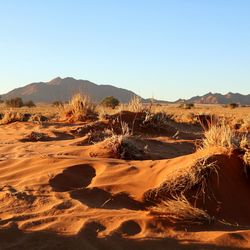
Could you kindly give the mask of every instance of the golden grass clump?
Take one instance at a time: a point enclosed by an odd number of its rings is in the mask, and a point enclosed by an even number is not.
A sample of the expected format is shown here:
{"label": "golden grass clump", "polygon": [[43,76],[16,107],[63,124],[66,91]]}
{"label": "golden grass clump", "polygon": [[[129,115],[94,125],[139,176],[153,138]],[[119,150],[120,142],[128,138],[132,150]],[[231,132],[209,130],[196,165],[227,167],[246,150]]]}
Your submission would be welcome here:
{"label": "golden grass clump", "polygon": [[74,95],[69,102],[69,103],[59,107],[60,112],[64,119],[66,118],[67,119],[73,121],[83,121],[87,119],[96,117],[97,116],[94,103],[91,100],[87,95],[84,95],[79,93],[75,95]]}
{"label": "golden grass clump", "polygon": [[14,122],[20,121],[24,121],[24,115],[20,113],[11,111],[6,111],[3,116],[3,117],[0,121],[0,125],[3,125],[8,124]]}
{"label": "golden grass clump", "polygon": [[191,205],[184,195],[179,196],[172,199],[161,201],[161,203],[154,206],[150,208],[150,213],[156,216],[160,217],[165,218],[171,222],[173,223],[192,224],[211,224],[214,220],[214,218],[210,216],[207,212]]}
{"label": "golden grass clump", "polygon": [[248,177],[248,173],[250,170],[250,142],[247,136],[245,134],[241,139],[240,144],[240,148],[244,151],[243,160],[245,164],[245,172],[247,175]]}
{"label": "golden grass clump", "polygon": [[144,109],[143,106],[142,102],[140,97],[137,96],[133,96],[129,103],[127,108],[128,108],[129,111],[139,113],[139,112],[143,112]]}
{"label": "golden grass clump", "polygon": [[132,133],[127,123],[123,122],[121,122],[121,134],[116,134],[112,131],[112,135],[104,140],[103,143],[105,144],[105,148],[107,148],[112,154],[114,158],[127,159],[125,160],[141,159],[143,158],[143,154],[144,152],[136,146],[132,138]]}
{"label": "golden grass clump", "polygon": [[191,190],[196,185],[197,191],[195,197],[197,199],[202,196],[204,198],[205,191],[208,186],[208,182],[212,174],[218,175],[217,169],[216,162],[210,161],[208,157],[198,158],[190,167],[184,169],[180,168],[179,170],[175,170],[173,173],[168,175],[167,179],[158,187],[149,191],[146,195],[145,199],[164,199],[167,197],[175,197],[181,194],[184,195],[187,191]]}
{"label": "golden grass clump", "polygon": [[139,160],[143,159],[144,152],[135,145],[133,140],[128,136],[120,135],[113,135],[105,140],[106,148],[108,148],[110,152],[112,152],[113,157],[116,158],[128,160]]}
{"label": "golden grass clump", "polygon": [[204,134],[205,138],[203,139],[202,148],[203,149],[208,149],[212,147],[222,147],[226,148],[231,149],[234,147],[234,140],[235,140],[233,131],[232,130],[229,125],[224,122],[226,121],[224,121],[221,123],[211,124],[208,130],[206,130]]}
{"label": "golden grass clump", "polygon": [[167,125],[170,125],[171,121],[171,119],[169,115],[168,115],[164,112],[150,113],[152,112],[146,112],[146,114],[143,123],[145,125],[150,125],[154,127],[159,127]]}

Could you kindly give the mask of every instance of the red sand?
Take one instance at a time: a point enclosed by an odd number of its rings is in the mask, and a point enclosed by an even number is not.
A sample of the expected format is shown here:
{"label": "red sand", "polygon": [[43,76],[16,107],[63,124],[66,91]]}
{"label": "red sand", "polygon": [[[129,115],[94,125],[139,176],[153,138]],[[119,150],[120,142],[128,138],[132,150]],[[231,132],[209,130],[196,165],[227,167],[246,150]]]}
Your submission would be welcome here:
{"label": "red sand", "polygon": [[[185,225],[185,228],[171,224],[163,219],[155,217],[149,213],[147,205],[144,201],[144,195],[147,191],[158,187],[168,178],[173,178],[179,169],[188,168],[194,163],[194,159],[208,155],[208,152],[190,152],[188,148],[192,142],[181,138],[177,140],[170,137],[161,137],[147,138],[149,142],[151,159],[137,161],[106,158],[96,158],[90,157],[90,153],[101,144],[77,146],[83,139],[72,132],[84,124],[66,125],[61,123],[42,126],[29,123],[14,123],[0,127],[0,249],[241,249],[250,249],[250,195],[249,180],[245,175],[242,162],[236,153],[229,155],[221,149],[214,149],[217,153],[213,158],[218,164],[219,184],[216,177],[209,182],[217,200],[207,200],[204,206],[208,212],[222,222],[217,221],[214,225],[198,226]],[[52,139],[44,141],[32,142],[23,142],[22,139],[27,137],[32,131],[46,134]],[[173,153],[179,150],[177,146],[182,147],[181,153],[177,154]],[[160,160],[161,151],[165,158]],[[162,142],[164,146],[160,145],[154,141]],[[166,153],[168,148],[171,153]],[[143,142],[137,141],[138,145]]]}

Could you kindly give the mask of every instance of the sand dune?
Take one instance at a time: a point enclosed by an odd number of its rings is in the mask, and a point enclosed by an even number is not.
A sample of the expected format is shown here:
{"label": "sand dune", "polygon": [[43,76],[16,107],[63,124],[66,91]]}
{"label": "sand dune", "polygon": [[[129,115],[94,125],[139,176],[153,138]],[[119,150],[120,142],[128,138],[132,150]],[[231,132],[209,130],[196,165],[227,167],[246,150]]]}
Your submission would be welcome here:
{"label": "sand dune", "polygon": [[[229,154],[222,149],[216,149],[216,154],[204,151],[196,151],[193,140],[200,137],[200,129],[193,126],[190,134],[183,128],[178,139],[174,137],[177,129],[173,126],[167,136],[156,130],[148,130],[147,136],[134,137],[133,141],[138,149],[148,148],[140,161],[132,159],[111,158],[109,148],[105,147],[105,141],[90,143],[85,135],[88,131],[86,123],[67,124],[63,123],[47,123],[43,125],[28,122],[7,124],[0,127],[0,249],[162,249],[231,249],[250,248],[250,183],[244,172],[243,164],[238,152],[233,152]],[[209,180],[209,189],[213,191],[214,197],[206,195],[204,203],[199,198],[196,203],[212,216],[216,217],[216,221],[210,225],[203,225],[175,224],[164,218],[154,214],[149,210],[158,200],[162,196],[168,197],[169,193],[157,189],[168,180],[172,180],[179,177],[183,171],[188,171],[195,164],[195,160],[209,155],[208,160],[217,162],[217,174],[213,174]],[[135,134],[145,134],[145,128],[140,128],[135,126]],[[188,192],[190,199],[192,199],[192,192]],[[92,128],[97,126],[94,121]]]}

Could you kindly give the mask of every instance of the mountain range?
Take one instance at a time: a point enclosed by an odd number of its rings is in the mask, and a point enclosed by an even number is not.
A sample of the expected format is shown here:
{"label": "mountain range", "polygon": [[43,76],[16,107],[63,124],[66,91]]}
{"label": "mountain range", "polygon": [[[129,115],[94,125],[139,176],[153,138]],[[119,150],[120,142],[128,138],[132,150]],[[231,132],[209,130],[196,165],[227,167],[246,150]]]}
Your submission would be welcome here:
{"label": "mountain range", "polygon": [[[133,96],[139,96],[132,91],[110,85],[99,85],[89,81],[85,80],[77,80],[71,77],[63,78],[58,77],[48,82],[42,82],[32,83],[27,85],[23,87],[17,88],[3,95],[0,97],[4,100],[16,97],[21,97],[25,101],[31,100],[38,103],[50,103],[56,101],[67,101],[75,94],[79,92],[85,93],[91,97],[95,102],[99,102],[104,98],[108,96],[113,96],[117,98],[120,102],[125,103],[129,102]],[[187,102],[185,103],[214,104],[221,104],[238,103],[244,105],[250,105],[250,94],[245,95],[237,93],[232,93],[230,92],[224,95],[217,93],[211,93],[211,92],[202,96],[196,96],[189,99],[180,99],[172,103],[180,103]],[[162,103],[171,103],[171,102],[160,100],[155,100],[155,102]],[[142,99],[143,102],[149,102],[151,99]]]}
{"label": "mountain range", "polygon": [[195,96],[187,100],[183,99],[180,99],[175,102],[179,103],[183,102],[201,104],[224,104],[237,103],[243,105],[250,105],[250,94],[246,95],[235,93],[230,92],[224,95],[219,93],[212,93],[210,92],[202,96]]}

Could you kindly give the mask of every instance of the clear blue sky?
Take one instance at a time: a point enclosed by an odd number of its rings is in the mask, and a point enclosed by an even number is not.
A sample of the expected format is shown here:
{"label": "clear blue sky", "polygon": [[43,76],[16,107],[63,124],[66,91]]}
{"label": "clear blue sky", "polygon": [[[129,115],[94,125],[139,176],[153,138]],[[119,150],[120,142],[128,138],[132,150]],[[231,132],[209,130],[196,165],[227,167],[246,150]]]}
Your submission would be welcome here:
{"label": "clear blue sky", "polygon": [[57,76],[65,77],[69,76],[79,79],[86,79],[99,84],[109,84],[133,90],[144,97],[172,100],[204,94],[210,91],[225,93],[230,91],[250,94],[250,1],[246,0],[120,0],[8,0],[0,2],[0,93],[4,93],[14,88],[33,82],[48,81]]}

